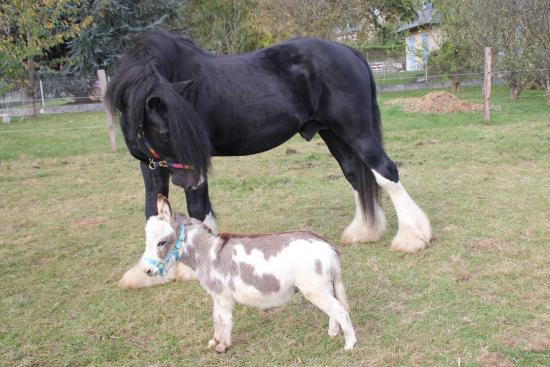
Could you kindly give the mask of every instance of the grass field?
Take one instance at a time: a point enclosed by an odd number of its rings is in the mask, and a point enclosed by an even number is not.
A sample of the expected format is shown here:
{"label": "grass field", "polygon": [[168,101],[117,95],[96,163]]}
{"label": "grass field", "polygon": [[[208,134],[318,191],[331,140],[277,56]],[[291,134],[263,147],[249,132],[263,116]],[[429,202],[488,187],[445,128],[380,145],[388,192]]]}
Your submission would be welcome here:
{"label": "grass field", "polygon": [[[119,137],[119,153],[110,153],[103,113],[51,115],[0,125],[0,275],[0,366],[287,366],[550,366],[550,109],[540,91],[526,92],[518,102],[508,102],[506,90],[496,88],[493,99],[502,109],[492,113],[491,125],[483,126],[480,114],[425,115],[405,113],[397,106],[383,106],[384,99],[422,95],[425,91],[380,95],[387,153],[400,164],[402,182],[431,219],[436,239],[427,250],[411,256],[388,251],[396,226],[395,213],[386,195],[383,201],[390,228],[379,243],[341,247],[343,273],[359,343],[352,353],[343,352],[343,337],[332,341],[327,335],[328,318],[297,294],[287,307],[266,312],[238,305],[234,313],[234,345],[226,355],[217,355],[205,347],[212,334],[212,300],[194,281],[130,292],[117,289],[116,281],[141,255],[144,247],[143,186],[137,163],[126,151]],[[210,190],[222,230],[234,232],[268,232],[305,228],[337,241],[340,232],[351,220],[354,207],[350,188],[319,137],[308,143],[297,138],[267,153],[246,157],[214,159]],[[177,210],[185,211],[183,192],[174,189],[170,197]],[[480,102],[480,89],[465,89],[459,97]],[[298,152],[287,155],[288,147]]]}

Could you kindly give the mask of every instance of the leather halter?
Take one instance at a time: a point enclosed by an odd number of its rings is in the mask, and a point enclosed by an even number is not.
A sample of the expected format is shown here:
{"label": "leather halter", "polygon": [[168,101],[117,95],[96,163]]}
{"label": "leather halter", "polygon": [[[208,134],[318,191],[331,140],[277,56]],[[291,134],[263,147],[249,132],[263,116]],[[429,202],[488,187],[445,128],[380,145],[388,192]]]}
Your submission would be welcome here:
{"label": "leather halter", "polygon": [[140,124],[138,127],[138,133],[137,138],[143,142],[145,146],[152,157],[149,157],[149,169],[153,170],[159,167],[177,169],[182,169],[193,170],[194,168],[192,165],[180,163],[176,163],[168,161],[161,156],[152,146],[146,138],[142,125]]}

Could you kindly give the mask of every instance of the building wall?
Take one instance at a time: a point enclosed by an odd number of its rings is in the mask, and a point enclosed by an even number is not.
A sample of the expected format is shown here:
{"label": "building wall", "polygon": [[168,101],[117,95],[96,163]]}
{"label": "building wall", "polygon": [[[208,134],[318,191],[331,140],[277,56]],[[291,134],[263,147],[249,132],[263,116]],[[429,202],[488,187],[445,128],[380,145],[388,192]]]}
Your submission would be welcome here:
{"label": "building wall", "polygon": [[[429,28],[420,28],[410,32],[405,36],[406,48],[406,70],[409,71],[420,70],[424,69],[425,60],[425,56],[438,47],[438,26],[433,26]],[[425,42],[424,39],[426,39],[427,48],[424,47]],[[412,45],[415,49],[411,48]]]}

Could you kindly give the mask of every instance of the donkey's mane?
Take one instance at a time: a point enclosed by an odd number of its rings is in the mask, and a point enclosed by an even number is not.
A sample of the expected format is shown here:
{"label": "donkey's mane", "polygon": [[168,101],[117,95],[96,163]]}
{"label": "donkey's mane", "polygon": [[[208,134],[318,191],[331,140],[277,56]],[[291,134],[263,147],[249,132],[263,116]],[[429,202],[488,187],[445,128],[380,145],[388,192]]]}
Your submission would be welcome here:
{"label": "donkey's mane", "polygon": [[127,141],[136,142],[139,128],[145,124],[145,108],[147,99],[152,96],[159,97],[166,109],[170,135],[171,145],[177,161],[192,165],[202,174],[206,174],[209,167],[210,147],[210,142],[203,123],[199,118],[190,104],[172,88],[171,83],[192,79],[191,70],[185,67],[185,62],[189,58],[189,54],[205,54],[192,40],[173,34],[161,29],[154,29],[138,35],[132,41],[129,48],[119,61],[117,70],[109,84],[105,98],[109,109],[114,112],[119,111],[125,116],[120,121]]}

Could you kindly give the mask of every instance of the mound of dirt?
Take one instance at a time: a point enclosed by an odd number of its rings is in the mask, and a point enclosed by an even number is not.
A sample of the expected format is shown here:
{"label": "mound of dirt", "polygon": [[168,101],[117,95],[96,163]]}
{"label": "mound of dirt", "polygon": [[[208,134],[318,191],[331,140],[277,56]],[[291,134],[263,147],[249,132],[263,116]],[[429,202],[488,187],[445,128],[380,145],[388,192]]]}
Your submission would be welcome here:
{"label": "mound of dirt", "polygon": [[446,92],[431,92],[420,98],[400,98],[389,100],[384,104],[393,105],[402,105],[404,110],[407,112],[434,113],[465,112],[470,112],[483,111],[483,105],[464,101],[461,100],[453,94]]}

